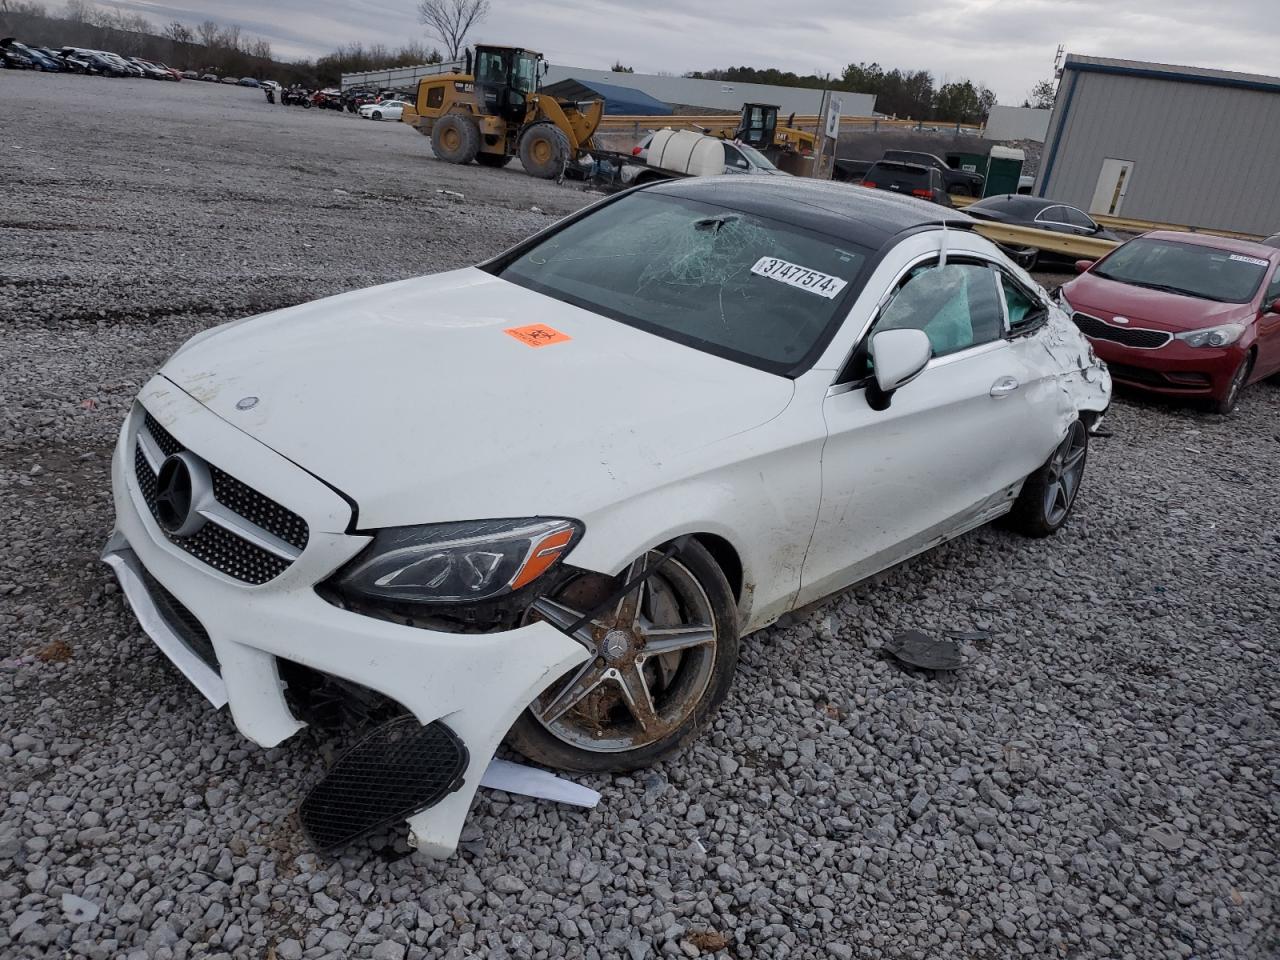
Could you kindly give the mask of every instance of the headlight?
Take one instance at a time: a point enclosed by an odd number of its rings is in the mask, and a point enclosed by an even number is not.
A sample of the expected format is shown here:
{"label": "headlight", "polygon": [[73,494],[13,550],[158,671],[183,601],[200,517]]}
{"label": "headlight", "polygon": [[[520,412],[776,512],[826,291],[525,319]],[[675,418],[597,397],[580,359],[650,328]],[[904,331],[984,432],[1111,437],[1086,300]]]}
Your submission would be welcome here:
{"label": "headlight", "polygon": [[1229,323],[1209,328],[1176,334],[1175,337],[1192,347],[1222,347],[1233,343],[1241,337],[1245,330],[1245,325]]}
{"label": "headlight", "polygon": [[386,600],[429,603],[458,603],[488,600],[510,593],[536,580],[566,554],[582,533],[581,525],[572,520],[534,518],[464,522],[382,529],[365,551],[338,574],[335,586],[344,593]]}

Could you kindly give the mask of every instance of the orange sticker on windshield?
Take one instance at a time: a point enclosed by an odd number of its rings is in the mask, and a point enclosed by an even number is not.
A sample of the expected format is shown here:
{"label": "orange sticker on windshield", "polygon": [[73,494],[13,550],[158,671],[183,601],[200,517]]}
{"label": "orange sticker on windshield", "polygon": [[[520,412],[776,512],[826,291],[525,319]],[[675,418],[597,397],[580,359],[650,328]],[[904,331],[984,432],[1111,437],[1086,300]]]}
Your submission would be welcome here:
{"label": "orange sticker on windshield", "polygon": [[544,324],[539,323],[515,328],[506,328],[503,332],[517,339],[528,346],[536,348],[571,340],[569,336]]}

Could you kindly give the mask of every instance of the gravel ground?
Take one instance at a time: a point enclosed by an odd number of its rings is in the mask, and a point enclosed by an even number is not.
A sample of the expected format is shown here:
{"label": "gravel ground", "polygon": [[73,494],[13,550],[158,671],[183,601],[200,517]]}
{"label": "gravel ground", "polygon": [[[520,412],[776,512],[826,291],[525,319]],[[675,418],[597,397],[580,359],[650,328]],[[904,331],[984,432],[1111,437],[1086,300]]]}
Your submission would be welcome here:
{"label": "gravel ground", "polygon": [[[268,105],[256,90],[6,73],[0,80],[0,318],[0,658],[0,955],[7,957],[367,957],[692,956],[881,958],[1122,957],[1260,958],[1280,955],[1280,750],[1276,577],[1280,388],[1252,387],[1231,419],[1188,408],[1120,398],[1108,438],[1095,440],[1083,498],[1067,530],[1041,542],[986,528],[746,643],[737,685],[709,734],[676,760],[631,777],[586,778],[605,798],[586,812],[481,790],[457,858],[435,863],[381,840],[328,860],[306,850],[291,810],[323,768],[321,743],[305,735],[266,752],[241,739],[225,713],[213,713],[139,630],[96,555],[112,524],[106,467],[116,430],[136,389],[185,337],[222,320],[343,290],[474,262],[584,203],[584,194],[505,171],[453,168],[430,160],[426,143],[403,126]],[[903,672],[879,648],[902,628],[977,631],[965,670],[950,676]]]}

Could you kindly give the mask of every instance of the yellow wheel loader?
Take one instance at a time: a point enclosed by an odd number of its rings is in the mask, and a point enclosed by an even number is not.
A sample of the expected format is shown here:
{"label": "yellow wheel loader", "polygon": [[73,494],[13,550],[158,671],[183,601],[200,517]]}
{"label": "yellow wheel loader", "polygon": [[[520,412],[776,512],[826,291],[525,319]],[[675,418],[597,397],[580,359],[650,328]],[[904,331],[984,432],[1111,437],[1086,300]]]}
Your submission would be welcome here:
{"label": "yellow wheel loader", "polygon": [[517,154],[527,173],[545,179],[560,177],[566,165],[577,161],[583,152],[592,148],[592,138],[603,116],[604,102],[599,100],[584,104],[563,103],[539,92],[539,81],[546,68],[541,54],[521,48],[477,45],[473,53],[467,50],[465,72],[428,76],[419,80],[413,124],[420,133],[430,137],[435,156],[450,163],[465,164],[475,161],[484,166],[503,167]]}
{"label": "yellow wheel loader", "polygon": [[785,126],[778,123],[779,107],[775,105],[756,103],[744,103],[738,124],[734,127],[708,131],[711,135],[743,142],[759,150],[775,162],[783,155],[792,153],[811,154],[816,146],[817,138],[815,134],[792,126],[794,115]]}

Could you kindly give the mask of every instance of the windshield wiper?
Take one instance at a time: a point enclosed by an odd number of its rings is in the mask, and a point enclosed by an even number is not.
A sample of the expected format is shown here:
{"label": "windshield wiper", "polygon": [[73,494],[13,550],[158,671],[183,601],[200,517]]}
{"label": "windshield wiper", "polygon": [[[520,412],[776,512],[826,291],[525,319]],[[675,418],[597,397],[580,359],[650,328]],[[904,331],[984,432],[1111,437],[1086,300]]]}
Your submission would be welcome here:
{"label": "windshield wiper", "polygon": [[[1128,279],[1129,280],[1118,280],[1120,282],[1148,289],[1171,293],[1178,295],[1195,297],[1200,295],[1193,292],[1173,286],[1165,284],[1154,283]],[[1112,276],[1108,276],[1107,279],[1119,279]]]}

